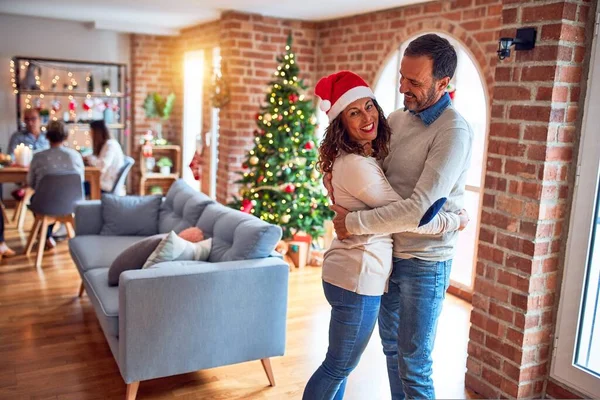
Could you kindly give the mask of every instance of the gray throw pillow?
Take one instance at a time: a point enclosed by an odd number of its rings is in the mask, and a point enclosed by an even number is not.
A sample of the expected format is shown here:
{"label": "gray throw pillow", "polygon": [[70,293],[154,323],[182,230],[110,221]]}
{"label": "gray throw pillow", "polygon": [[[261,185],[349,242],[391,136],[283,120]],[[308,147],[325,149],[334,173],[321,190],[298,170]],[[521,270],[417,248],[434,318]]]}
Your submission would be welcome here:
{"label": "gray throw pillow", "polygon": [[160,234],[148,237],[140,241],[135,243],[124,250],[118,255],[111,265],[108,272],[108,282],[110,286],[117,286],[119,282],[119,277],[121,273],[127,270],[141,269],[148,258],[155,250],[167,234]]}
{"label": "gray throw pillow", "polygon": [[158,219],[160,207],[163,198],[159,195],[153,196],[120,196],[108,194],[102,194],[101,206],[103,222],[103,226],[100,234],[108,236],[148,236],[158,234]]}

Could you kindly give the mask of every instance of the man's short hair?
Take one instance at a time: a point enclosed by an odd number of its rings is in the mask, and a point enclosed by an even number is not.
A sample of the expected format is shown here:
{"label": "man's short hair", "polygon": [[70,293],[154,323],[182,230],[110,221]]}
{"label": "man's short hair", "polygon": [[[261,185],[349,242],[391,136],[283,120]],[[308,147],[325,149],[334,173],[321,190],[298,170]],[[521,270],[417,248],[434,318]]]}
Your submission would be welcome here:
{"label": "man's short hair", "polygon": [[34,114],[39,117],[40,113],[38,109],[34,108],[28,108],[30,109],[25,109],[23,114],[25,115],[28,114]]}
{"label": "man's short hair", "polygon": [[49,141],[54,144],[60,143],[64,142],[67,138],[68,134],[67,130],[62,122],[58,121],[52,121],[48,124],[47,129],[46,136]]}
{"label": "man's short hair", "polygon": [[433,61],[433,77],[437,80],[447,77],[452,78],[456,70],[457,64],[457,55],[454,48],[447,39],[443,38],[436,34],[425,34],[410,42],[404,53],[404,56],[414,57],[425,56],[429,58]]}

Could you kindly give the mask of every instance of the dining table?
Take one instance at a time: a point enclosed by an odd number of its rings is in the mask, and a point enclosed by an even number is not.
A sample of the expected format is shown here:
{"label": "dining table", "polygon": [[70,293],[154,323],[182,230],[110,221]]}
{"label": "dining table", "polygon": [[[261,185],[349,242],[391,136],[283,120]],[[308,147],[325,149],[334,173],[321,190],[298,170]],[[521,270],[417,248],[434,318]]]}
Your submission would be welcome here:
{"label": "dining table", "polygon": [[[27,182],[27,178],[28,168],[19,166],[6,166],[0,168],[0,183],[23,183]],[[100,175],[100,169],[96,167],[86,166],[84,174],[84,180],[90,183],[90,199],[95,200],[101,200]]]}
{"label": "dining table", "polygon": [[[0,184],[5,183],[26,183],[27,181],[28,167],[16,166],[5,166],[0,168]],[[95,200],[100,200],[101,198],[100,177],[101,173],[100,169],[96,167],[86,166],[84,174],[84,180],[90,183],[90,199]],[[26,192],[26,198],[18,202],[15,208],[15,212],[12,219],[17,225],[17,230],[22,230],[24,225],[27,203],[33,191],[32,189],[30,192]]]}

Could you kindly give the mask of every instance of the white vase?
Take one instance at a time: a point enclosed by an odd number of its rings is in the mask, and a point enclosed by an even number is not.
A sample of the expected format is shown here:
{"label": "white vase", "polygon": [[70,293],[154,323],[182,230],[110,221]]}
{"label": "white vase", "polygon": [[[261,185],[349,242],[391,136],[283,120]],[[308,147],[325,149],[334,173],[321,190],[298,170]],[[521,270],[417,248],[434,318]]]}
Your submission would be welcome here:
{"label": "white vase", "polygon": [[159,168],[161,169],[160,170],[161,174],[165,175],[169,175],[170,173],[171,167],[167,166],[163,166]]}
{"label": "white vase", "polygon": [[147,172],[152,172],[154,169],[156,163],[155,158],[151,157],[147,157],[145,160],[145,164]]}
{"label": "white vase", "polygon": [[162,139],[162,121],[159,120],[154,123],[154,130],[156,134],[156,139]]}

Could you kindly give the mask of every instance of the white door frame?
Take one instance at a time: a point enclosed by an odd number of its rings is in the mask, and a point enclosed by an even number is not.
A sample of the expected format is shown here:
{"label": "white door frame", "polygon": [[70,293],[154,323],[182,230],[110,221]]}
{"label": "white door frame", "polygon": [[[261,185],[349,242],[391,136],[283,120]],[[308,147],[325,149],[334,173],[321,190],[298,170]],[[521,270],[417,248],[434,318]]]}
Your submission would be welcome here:
{"label": "white door frame", "polygon": [[[182,166],[181,177],[189,183],[194,183],[193,187],[199,191],[201,187],[201,182],[194,180],[192,171],[188,167],[193,158],[197,148],[198,138],[201,137],[202,128],[203,80],[205,54],[203,50],[192,50],[184,53],[184,63],[183,67],[184,73],[183,102],[183,130],[181,138],[181,148]],[[189,60],[194,62],[197,73],[193,76],[189,76]],[[190,103],[195,106],[190,110]]]}

